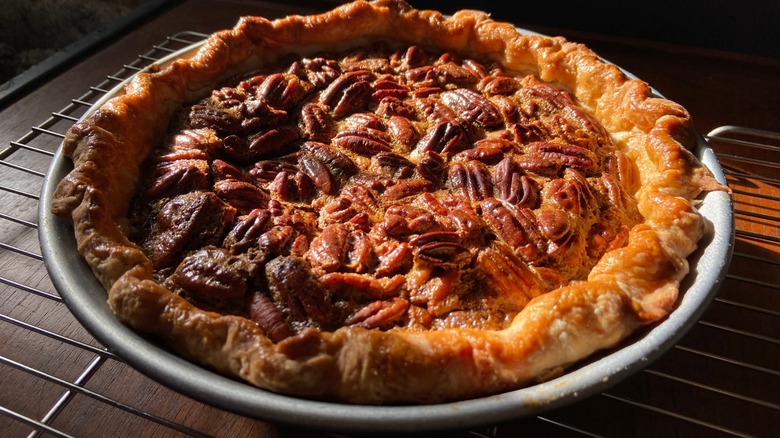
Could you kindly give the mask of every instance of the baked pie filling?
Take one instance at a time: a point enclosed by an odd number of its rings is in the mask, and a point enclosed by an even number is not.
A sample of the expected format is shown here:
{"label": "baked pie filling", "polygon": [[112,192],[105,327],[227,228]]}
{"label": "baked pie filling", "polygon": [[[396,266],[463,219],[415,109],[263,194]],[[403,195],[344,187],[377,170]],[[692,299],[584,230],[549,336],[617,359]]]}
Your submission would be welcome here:
{"label": "baked pie filling", "polygon": [[273,21],[247,16],[233,29],[213,34],[194,56],[137,75],[122,93],[70,129],[62,146],[76,167],[59,184],[53,199],[53,213],[72,221],[79,250],[108,292],[108,303],[119,319],[135,329],[159,337],[180,354],[214,370],[280,393],[356,403],[433,403],[496,394],[560,375],[565,368],[597,351],[616,346],[639,327],[663,319],[675,306],[690,256],[707,227],[694,205],[701,192],[723,189],[687,149],[695,144],[689,115],[681,106],[653,95],[647,83],[629,78],[585,47],[559,38],[527,35],[478,11],[460,11],[450,18],[394,0],[356,1],[317,16],[292,16]]}
{"label": "baked pie filling", "polygon": [[492,63],[412,45],[395,49],[376,46],[335,56],[317,55],[259,71],[214,90],[209,97],[181,110],[167,139],[146,164],[133,214],[133,237],[153,263],[156,279],[201,308],[248,317],[276,342],[310,328],[331,331],[347,325],[379,330],[465,328],[500,330],[535,296],[584,279],[605,252],[625,245],[629,229],[642,220],[632,194],[637,186],[633,164],[616,148],[606,130],[567,93],[528,75],[513,74]]}

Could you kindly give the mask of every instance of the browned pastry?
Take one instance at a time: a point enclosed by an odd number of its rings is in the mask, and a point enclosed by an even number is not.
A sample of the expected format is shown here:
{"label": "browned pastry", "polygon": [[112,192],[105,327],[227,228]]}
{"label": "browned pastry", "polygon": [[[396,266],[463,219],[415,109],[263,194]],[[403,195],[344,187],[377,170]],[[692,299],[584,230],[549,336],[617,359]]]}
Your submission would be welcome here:
{"label": "browned pastry", "polygon": [[138,330],[159,336],[184,356],[216,370],[277,392],[357,403],[428,403],[469,398],[511,390],[559,375],[568,366],[598,350],[614,346],[640,326],[657,321],[673,310],[690,255],[706,229],[693,204],[701,192],[721,188],[687,149],[695,144],[688,113],[678,104],[653,96],[646,83],[630,79],[585,47],[559,38],[526,35],[477,11],[460,11],[449,18],[396,1],[353,2],[321,15],[279,19],[243,18],[234,29],[213,34],[193,57],[137,76],[125,91],[69,130],[62,150],[76,165],[55,191],[54,212],[73,221],[79,249],[107,290],[109,304],[121,320]]}

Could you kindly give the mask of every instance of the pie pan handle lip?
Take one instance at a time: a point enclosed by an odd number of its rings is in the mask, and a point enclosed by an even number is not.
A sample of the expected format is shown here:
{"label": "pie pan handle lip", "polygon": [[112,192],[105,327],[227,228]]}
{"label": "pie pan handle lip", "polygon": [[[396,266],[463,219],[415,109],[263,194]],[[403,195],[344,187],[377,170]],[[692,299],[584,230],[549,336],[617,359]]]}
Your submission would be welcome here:
{"label": "pie pan handle lip", "polygon": [[[305,399],[273,393],[218,374],[178,357],[148,338],[142,336],[121,323],[111,311],[106,301],[106,293],[78,252],[72,226],[51,213],[52,197],[58,183],[73,167],[60,149],[52,160],[42,190],[39,206],[39,236],[44,262],[54,285],[75,317],[95,338],[112,352],[138,370],[170,388],[203,402],[246,416],[271,421],[280,421],[318,429],[372,432],[401,432],[465,428],[511,420],[556,408],[604,391],[642,369],[676,344],[699,319],[723,282],[731,256],[734,236],[734,221],[731,197],[723,191],[706,193],[699,210],[709,223],[710,232],[702,241],[698,250],[690,257],[691,271],[681,286],[681,298],[677,309],[661,322],[631,337],[614,350],[587,361],[557,378],[528,387],[492,396],[456,402],[427,405],[381,406],[357,405]],[[695,154],[723,185],[727,182],[715,154],[699,134]],[[93,106],[93,111],[109,97],[121,92],[123,82]],[[169,56],[174,59],[192,51],[199,43]]]}

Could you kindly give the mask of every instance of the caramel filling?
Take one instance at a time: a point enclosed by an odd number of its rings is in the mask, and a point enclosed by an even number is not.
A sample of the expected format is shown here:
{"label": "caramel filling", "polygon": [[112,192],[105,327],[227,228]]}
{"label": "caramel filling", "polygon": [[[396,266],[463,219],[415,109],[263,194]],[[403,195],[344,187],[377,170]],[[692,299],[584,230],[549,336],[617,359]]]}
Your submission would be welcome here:
{"label": "caramel filling", "polygon": [[310,327],[326,330],[352,325],[375,329],[433,330],[450,327],[504,328],[531,298],[574,281],[582,280],[606,251],[624,245],[629,229],[640,220],[633,197],[634,169],[600,124],[566,93],[530,75],[513,75],[498,66],[451,53],[436,54],[416,46],[395,50],[381,46],[334,56],[308,58],[256,72],[216,90],[209,97],[182,110],[166,140],[148,162],[133,210],[134,238],[153,262],[159,281],[204,309],[250,317],[275,341]]}

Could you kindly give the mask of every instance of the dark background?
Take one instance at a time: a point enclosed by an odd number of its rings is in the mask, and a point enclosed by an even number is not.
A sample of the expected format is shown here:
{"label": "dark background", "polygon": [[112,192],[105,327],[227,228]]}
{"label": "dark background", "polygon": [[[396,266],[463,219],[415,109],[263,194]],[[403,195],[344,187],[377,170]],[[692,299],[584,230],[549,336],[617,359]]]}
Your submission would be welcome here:
{"label": "dark background", "polygon": [[460,0],[435,1],[429,0],[409,1],[418,8],[433,8],[449,14],[461,8],[480,9],[490,13],[493,18],[504,21],[510,21],[520,26],[539,26],[618,36],[729,51],[745,54],[769,57],[780,57],[780,1],[742,0],[681,0],[675,1],[661,0],[577,1],[573,0],[541,1],[520,1]]}
{"label": "dark background", "polygon": [[[449,14],[464,8],[479,9],[490,13],[494,19],[511,22],[521,27],[563,34],[576,41],[579,33],[597,34],[604,37],[617,36],[647,41],[733,52],[743,55],[779,59],[780,52],[780,1],[742,0],[719,0],[709,1],[687,0],[648,0],[592,1],[558,0],[554,2],[537,1],[451,0],[408,0],[411,5],[420,9],[436,9]],[[130,29],[133,22],[140,22],[182,0],[1,0],[0,16],[0,102],[8,101],[7,97],[29,87],[49,73],[66,66],[86,50],[100,45]],[[323,11],[343,2],[339,0],[286,0],[285,3],[311,7]],[[222,0],[240,4],[252,4],[257,0]],[[214,2],[216,8],[221,2]]]}
{"label": "dark background", "polygon": [[118,22],[124,19],[141,7],[153,2],[152,0],[0,0],[0,92],[9,85],[7,81],[56,56],[62,57],[64,51],[75,52],[80,41],[90,37],[96,41]]}

